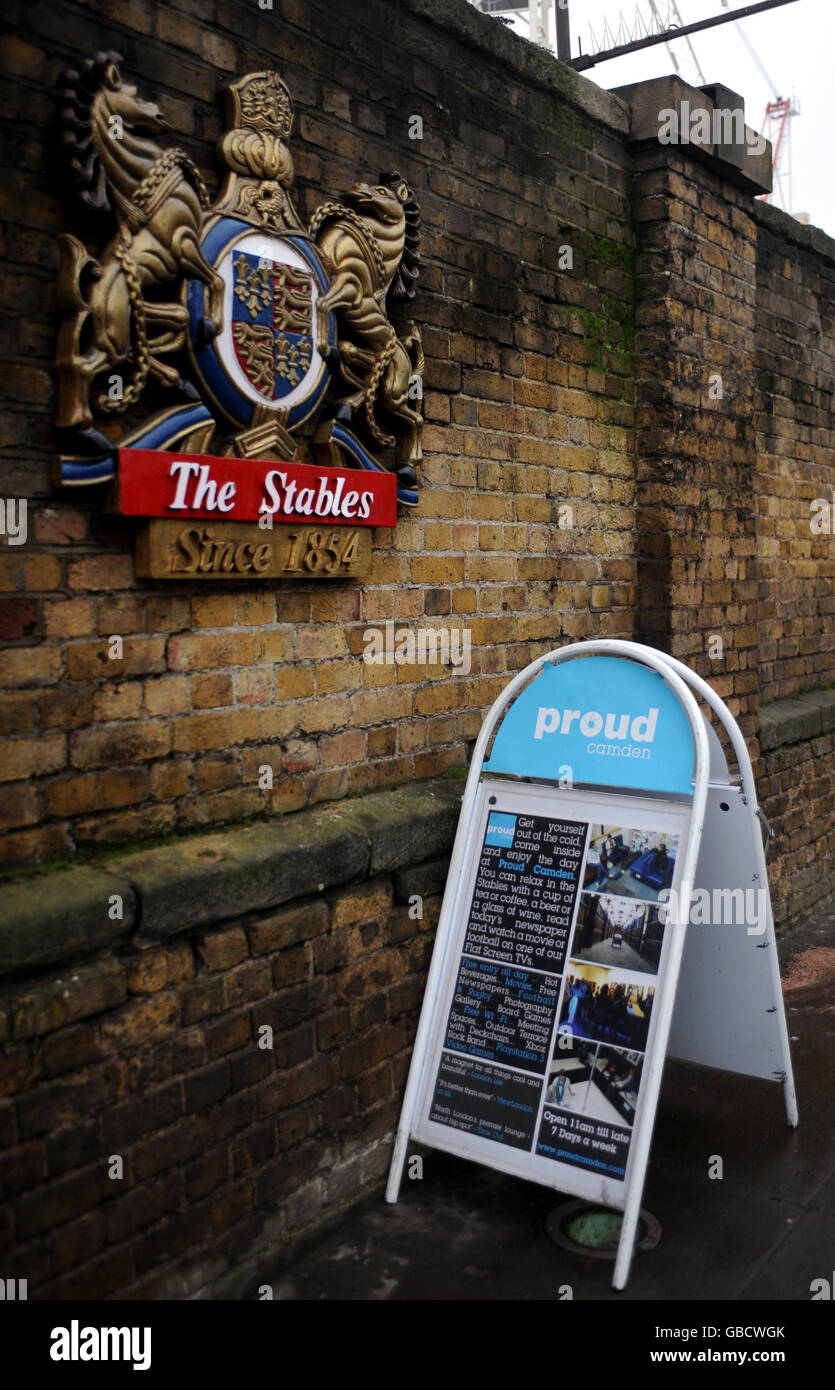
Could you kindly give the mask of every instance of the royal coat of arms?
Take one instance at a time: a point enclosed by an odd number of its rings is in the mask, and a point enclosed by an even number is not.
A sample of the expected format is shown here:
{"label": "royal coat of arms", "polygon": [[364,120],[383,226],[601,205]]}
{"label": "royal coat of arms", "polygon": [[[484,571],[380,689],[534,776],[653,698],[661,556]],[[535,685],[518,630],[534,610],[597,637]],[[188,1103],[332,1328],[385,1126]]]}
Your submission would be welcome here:
{"label": "royal coat of arms", "polygon": [[[399,502],[416,505],[421,448],[422,351],[419,330],[410,323],[398,337],[387,308],[413,298],[419,265],[419,208],[409,185],[396,173],[357,183],[338,200],[323,203],[305,227],[290,196],[295,171],[289,147],[293,116],[289,91],[276,72],[251,73],[225,90],[227,128],[218,146],[227,174],[214,202],[193,160],[182,150],[157,144],[167,127],[160,109],[124,80],[118,54],[99,54],[64,77],[61,116],[65,162],[75,203],[97,219],[102,232],[94,253],[72,234],[60,238],[58,376],[59,484],[77,486],[115,482],[125,450],[165,451],[240,460],[280,460],[395,474]],[[136,405],[151,382],[169,392],[172,402],[121,434],[107,422]],[[301,446],[295,432],[321,414],[313,439]]]}

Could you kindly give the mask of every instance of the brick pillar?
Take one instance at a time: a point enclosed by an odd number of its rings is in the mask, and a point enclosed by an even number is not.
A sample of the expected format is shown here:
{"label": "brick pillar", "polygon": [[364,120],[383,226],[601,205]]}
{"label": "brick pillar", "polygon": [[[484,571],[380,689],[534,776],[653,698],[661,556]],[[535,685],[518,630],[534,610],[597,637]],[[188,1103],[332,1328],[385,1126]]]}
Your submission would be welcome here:
{"label": "brick pillar", "polygon": [[659,140],[660,113],[689,100],[690,108],[714,109],[710,97],[674,79],[663,79],[618,92],[631,103],[634,163],[633,208],[636,236],[636,502],[638,561],[637,631],[640,639],[680,658],[706,677],[739,717],[747,735],[756,734],[757,686],[755,463],[755,226],[750,212],[756,173],[762,176],[762,160],[742,174],[745,151],[721,145],[662,144]]}

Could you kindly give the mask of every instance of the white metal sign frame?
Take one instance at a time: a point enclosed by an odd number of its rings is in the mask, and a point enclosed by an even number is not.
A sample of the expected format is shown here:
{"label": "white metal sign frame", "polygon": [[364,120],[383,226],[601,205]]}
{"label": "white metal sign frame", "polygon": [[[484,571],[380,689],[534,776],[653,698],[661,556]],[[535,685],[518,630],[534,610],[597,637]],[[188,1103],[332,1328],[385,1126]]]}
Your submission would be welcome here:
{"label": "white metal sign frame", "polygon": [[[419,1025],[394,1149],[386,1195],[388,1202],[397,1202],[410,1137],[502,1170],[624,1211],[613,1281],[614,1288],[624,1288],[629,1273],[664,1062],[668,1050],[676,990],[685,945],[691,885],[709,880],[712,864],[699,863],[702,834],[709,796],[738,794],[746,805],[746,848],[768,896],[752,769],[743,737],[726,707],[706,683],[675,659],[637,643],[604,639],[568,645],[538,658],[512,680],[488,712],[478,738],[466,784]],[[656,824],[662,814],[681,834],[642,1080],[623,1182],[617,1182],[543,1158],[534,1152],[523,1152],[430,1121],[429,1113],[447,1016],[463,945],[467,905],[471,896],[491,795],[496,807],[531,808],[548,802],[550,814],[589,822],[597,816],[607,821],[624,813],[649,816]],[[622,657],[652,670],[664,680],[685,714],[694,749],[691,797],[600,787],[560,789],[532,779],[492,778],[483,766],[491,740],[516,697],[548,666],[594,655]],[[779,991],[779,972],[769,903],[765,942],[749,943],[759,954],[760,975],[765,968],[771,992],[776,988],[780,1006],[763,1005],[775,1034],[780,1064],[763,1073],[782,1080],[789,1124],[797,1123],[787,1032]],[[716,781],[718,741],[698,708],[694,692],[716,713],[729,737],[740,769],[742,788],[734,788],[725,770]],[[678,1029],[675,1055],[705,1061],[705,1040],[695,1017]],[[715,979],[718,953],[708,948],[698,966],[701,979]],[[721,1064],[739,1070],[751,1070],[746,1062],[735,1067],[720,1045]],[[740,932],[728,932],[722,940],[739,942]]]}
{"label": "white metal sign frame", "polygon": [[[742,894],[755,901],[755,919],[728,923],[711,911],[710,920],[689,926],[667,1055],[781,1083],[789,1128],[798,1125],[798,1112],[761,825],[753,769],[745,740],[728,708],[707,683],[678,660],[664,654],[664,660],[713,711],[727,735],[737,762],[739,777],[731,779],[722,755],[711,760],[708,807],[694,889],[712,897],[717,888],[727,895]],[[740,1009],[740,997],[748,1007]]]}
{"label": "white metal sign frame", "polygon": [[[456,970],[448,969],[436,997],[430,1026],[433,1043],[429,1050],[416,1107],[412,1137],[435,1148],[447,1150],[498,1169],[616,1209],[623,1209],[630,1181],[630,1169],[635,1161],[632,1144],[623,1180],[604,1177],[595,1172],[559,1165],[535,1152],[506,1151],[491,1140],[455,1130],[432,1121],[429,1115],[438,1065],[445,1048],[442,1025],[448,1016],[456,985]],[[683,803],[676,805],[659,798],[639,798],[588,791],[561,790],[558,817],[587,824],[620,822],[628,812],[628,824],[636,830],[653,830],[663,818],[664,825],[684,840],[688,830],[689,806]],[[486,776],[479,785],[469,836],[461,887],[461,902],[469,903],[477,872],[480,847],[489,815],[512,810],[516,814],[553,815],[554,789],[540,785],[524,785]],[[455,963],[461,956],[466,930],[466,914],[460,912],[450,934],[448,961]],[[655,986],[659,1000],[663,997],[671,971],[671,954],[665,950]],[[656,1026],[653,1018],[646,1049],[648,1060],[655,1049]],[[539,1102],[535,1132],[546,1104],[544,1095]],[[572,922],[573,929],[581,896],[577,894]],[[672,890],[680,891],[680,875],[677,871]]]}

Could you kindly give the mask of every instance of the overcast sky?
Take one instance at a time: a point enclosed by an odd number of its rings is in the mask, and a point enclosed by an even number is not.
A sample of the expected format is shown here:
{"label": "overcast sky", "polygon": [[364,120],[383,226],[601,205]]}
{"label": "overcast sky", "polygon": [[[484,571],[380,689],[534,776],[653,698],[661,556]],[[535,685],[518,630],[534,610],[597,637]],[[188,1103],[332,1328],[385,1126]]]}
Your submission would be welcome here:
{"label": "overcast sky", "polygon": [[[835,237],[835,157],[830,143],[835,117],[835,0],[795,0],[791,3],[738,22],[753,48],[779,96],[794,97],[801,113],[790,120],[791,207],[784,178],[784,201],[775,195],[771,200],[795,213],[808,213],[811,222]],[[765,105],[776,94],[759,69],[733,22],[690,37],[706,83],[719,82],[744,96],[746,124],[762,130]],[[674,57],[682,77],[693,85],[702,85],[686,39],[678,39],[668,46],[660,45],[598,65],[583,75],[607,89],[675,72]],[[616,31],[621,13],[632,28],[636,9],[635,0],[569,0],[573,56],[578,56],[580,39],[584,53],[601,49],[604,19]],[[753,0],[730,0],[726,8],[720,0],[675,0],[683,24],[742,8]],[[637,0],[639,13],[649,22],[652,12],[650,0]],[[656,8],[663,18],[671,7],[668,0],[655,0]],[[522,17],[513,24],[523,34],[528,30]]]}

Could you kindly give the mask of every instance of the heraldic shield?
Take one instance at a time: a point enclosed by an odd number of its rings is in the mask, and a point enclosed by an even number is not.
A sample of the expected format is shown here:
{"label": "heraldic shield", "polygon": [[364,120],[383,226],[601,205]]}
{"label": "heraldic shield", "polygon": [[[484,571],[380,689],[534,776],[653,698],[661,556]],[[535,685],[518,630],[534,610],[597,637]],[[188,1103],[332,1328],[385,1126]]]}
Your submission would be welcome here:
{"label": "heraldic shield", "polygon": [[[257,412],[280,412],[282,426],[291,431],[317,409],[329,378],[329,365],[317,347],[317,303],[329,288],[328,278],[312,244],[302,237],[281,238],[253,230],[252,226],[234,217],[223,217],[208,231],[202,242],[204,254],[224,280],[223,325],[218,335],[206,344],[200,329],[205,317],[205,286],[195,278],[188,283],[186,302],[189,311],[190,345],[194,368],[204,399],[214,404],[230,423],[242,430],[250,426]],[[335,348],[336,334],[333,313],[328,315],[328,349]]]}
{"label": "heraldic shield", "polygon": [[251,384],[268,400],[285,397],[306,377],[310,367],[313,338],[313,279],[311,271],[283,262],[241,251],[234,257],[235,283],[233,297],[232,334],[237,360]]}

